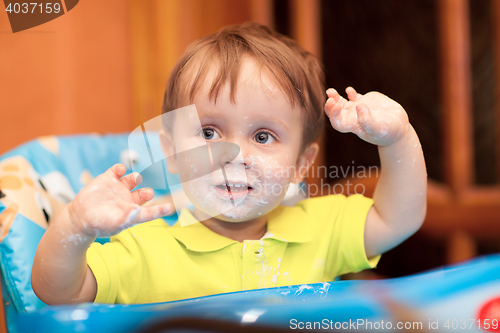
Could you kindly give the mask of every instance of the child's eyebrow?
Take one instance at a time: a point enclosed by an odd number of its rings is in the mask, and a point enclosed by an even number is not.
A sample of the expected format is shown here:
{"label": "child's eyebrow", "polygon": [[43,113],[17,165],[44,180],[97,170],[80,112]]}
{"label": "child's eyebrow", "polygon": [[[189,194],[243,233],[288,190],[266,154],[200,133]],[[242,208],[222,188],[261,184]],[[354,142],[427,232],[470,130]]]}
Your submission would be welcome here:
{"label": "child's eyebrow", "polygon": [[[288,126],[278,118],[274,117],[273,117],[272,113],[262,113],[262,114],[256,117],[257,116],[252,116],[252,120],[251,121],[257,122],[265,124],[274,123],[285,128],[287,130],[288,130]],[[224,113],[218,112],[216,110],[212,110],[209,112],[203,112],[198,110],[198,116],[200,120],[203,118],[214,119],[219,118],[224,116]],[[263,120],[262,117],[266,117]]]}
{"label": "child's eyebrow", "polygon": [[197,109],[198,116],[200,119],[203,118],[216,118],[222,116],[223,116],[223,114],[214,110],[210,110],[209,112],[205,112],[198,110]]}
{"label": "child's eyebrow", "polygon": [[279,125],[283,127],[287,130],[288,130],[288,126],[284,123],[278,119],[271,119],[273,120],[268,120],[264,121],[264,124],[269,123],[274,123]]}

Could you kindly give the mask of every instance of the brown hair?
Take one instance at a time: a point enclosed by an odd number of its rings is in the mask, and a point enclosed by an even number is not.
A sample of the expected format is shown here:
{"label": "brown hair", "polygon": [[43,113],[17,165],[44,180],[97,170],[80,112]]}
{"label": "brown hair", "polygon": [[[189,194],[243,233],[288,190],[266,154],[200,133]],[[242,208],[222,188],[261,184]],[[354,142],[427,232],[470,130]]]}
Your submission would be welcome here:
{"label": "brown hair", "polygon": [[[321,64],[312,54],[304,50],[297,42],[262,25],[250,22],[240,25],[234,25],[226,27],[213,34],[200,38],[189,46],[174,67],[170,76],[164,96],[162,111],[164,113],[181,107],[180,103],[188,97],[191,102],[212,67],[216,64],[217,71],[210,88],[209,99],[216,101],[221,88],[228,80],[230,84],[230,99],[234,104],[238,78],[243,56],[250,56],[269,72],[290,102],[292,106],[298,105],[305,110],[302,143],[302,150],[317,139],[323,128],[324,121],[323,106],[326,99],[324,88],[324,75]],[[184,74],[193,76],[188,80],[183,79]]]}

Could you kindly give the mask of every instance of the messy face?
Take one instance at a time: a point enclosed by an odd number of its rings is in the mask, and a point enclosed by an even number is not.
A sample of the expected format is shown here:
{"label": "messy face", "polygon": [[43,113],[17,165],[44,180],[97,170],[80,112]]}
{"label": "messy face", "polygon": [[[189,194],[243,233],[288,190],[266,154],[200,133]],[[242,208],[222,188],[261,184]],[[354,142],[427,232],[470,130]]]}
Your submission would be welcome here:
{"label": "messy face", "polygon": [[216,102],[208,98],[211,81],[209,77],[194,98],[194,102],[199,122],[198,126],[190,126],[190,120],[195,116],[189,112],[184,112],[176,116],[173,128],[173,138],[176,153],[207,145],[214,147],[223,142],[234,144],[218,152],[210,162],[216,171],[197,178],[196,174],[200,172],[200,162],[195,160],[204,156],[189,156],[185,158],[177,158],[178,170],[182,179],[194,179],[183,182],[183,189],[195,207],[195,215],[199,220],[210,217],[230,222],[248,221],[263,216],[279,205],[285,194],[294,172],[300,151],[302,136],[301,109],[292,106],[270,77],[251,60],[247,59],[243,64],[235,98],[235,103],[231,102],[227,83],[221,90]]}

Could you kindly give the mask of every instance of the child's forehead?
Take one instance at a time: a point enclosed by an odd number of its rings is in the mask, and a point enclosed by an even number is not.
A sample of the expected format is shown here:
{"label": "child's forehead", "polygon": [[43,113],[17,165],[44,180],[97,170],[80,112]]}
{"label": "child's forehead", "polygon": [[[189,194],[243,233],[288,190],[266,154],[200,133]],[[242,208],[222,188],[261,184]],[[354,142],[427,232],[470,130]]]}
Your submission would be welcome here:
{"label": "child's forehead", "polygon": [[229,92],[229,98],[233,104],[236,103],[236,95],[250,86],[256,86],[261,88],[263,94],[269,98],[284,97],[292,108],[296,107],[293,96],[286,93],[284,87],[282,87],[273,72],[254,57],[249,55],[242,55],[239,60],[236,67],[225,66],[217,59],[209,59],[199,54],[196,58],[191,61],[189,65],[185,67],[183,75],[180,76],[180,85],[184,87],[182,94],[182,99],[186,104],[192,104],[197,96],[207,97],[211,101],[217,102],[225,90]]}
{"label": "child's forehead", "polygon": [[[241,62],[238,79],[235,87],[232,88],[228,79],[218,92],[217,98],[210,98],[210,94],[213,84],[217,80],[218,68],[218,64],[213,64],[203,81],[199,85],[194,95],[190,101],[186,101],[186,105],[195,105],[196,111],[197,119],[228,119],[234,116],[242,116],[254,125],[268,121],[272,122],[287,123],[286,119],[290,118],[297,118],[304,111],[297,105],[294,106],[280,88],[278,84],[269,71],[252,58],[248,57]],[[191,122],[193,117],[191,117],[187,113],[183,113],[183,118],[188,118]],[[235,89],[234,99],[231,99],[231,88]],[[283,121],[279,121],[279,116],[284,116]]]}
{"label": "child's forehead", "polygon": [[[243,94],[250,88],[256,87],[269,97],[276,97],[280,95],[286,98],[284,95],[275,79],[273,79],[271,73],[265,68],[261,66],[253,59],[249,58],[241,63],[241,67],[239,73],[238,78],[234,87],[231,87],[230,81],[228,80],[222,85],[221,90],[234,89],[235,97],[238,93]],[[216,65],[211,69],[209,73],[208,71],[206,80],[201,85],[199,92],[207,95],[210,91],[215,80],[217,80],[216,75],[218,70]],[[228,92],[231,96],[231,91]]]}

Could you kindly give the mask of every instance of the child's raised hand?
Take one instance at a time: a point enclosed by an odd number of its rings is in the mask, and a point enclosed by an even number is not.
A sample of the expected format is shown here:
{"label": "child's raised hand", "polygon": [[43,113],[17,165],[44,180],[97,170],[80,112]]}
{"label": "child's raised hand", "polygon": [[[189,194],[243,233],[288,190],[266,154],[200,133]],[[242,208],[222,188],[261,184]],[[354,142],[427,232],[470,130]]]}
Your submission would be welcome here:
{"label": "child's raised hand", "polygon": [[80,234],[91,237],[111,236],[135,224],[152,220],[166,215],[171,212],[173,207],[170,203],[147,207],[140,206],[154,197],[153,189],[145,188],[130,192],[141,181],[137,182],[138,173],[132,173],[122,178],[126,171],[125,165],[116,164],[105,172],[94,179],[77,194],[76,198],[67,206],[71,222]]}
{"label": "child's raised hand", "polygon": [[357,93],[351,86],[346,89],[349,100],[344,99],[337,91],[331,88],[327,90],[328,99],[325,105],[325,111],[330,120],[333,128],[343,133],[351,132],[356,134],[363,140],[376,145],[383,146],[391,145],[403,137],[410,127],[407,114],[400,104],[380,93],[376,92],[370,92],[364,95]]}

